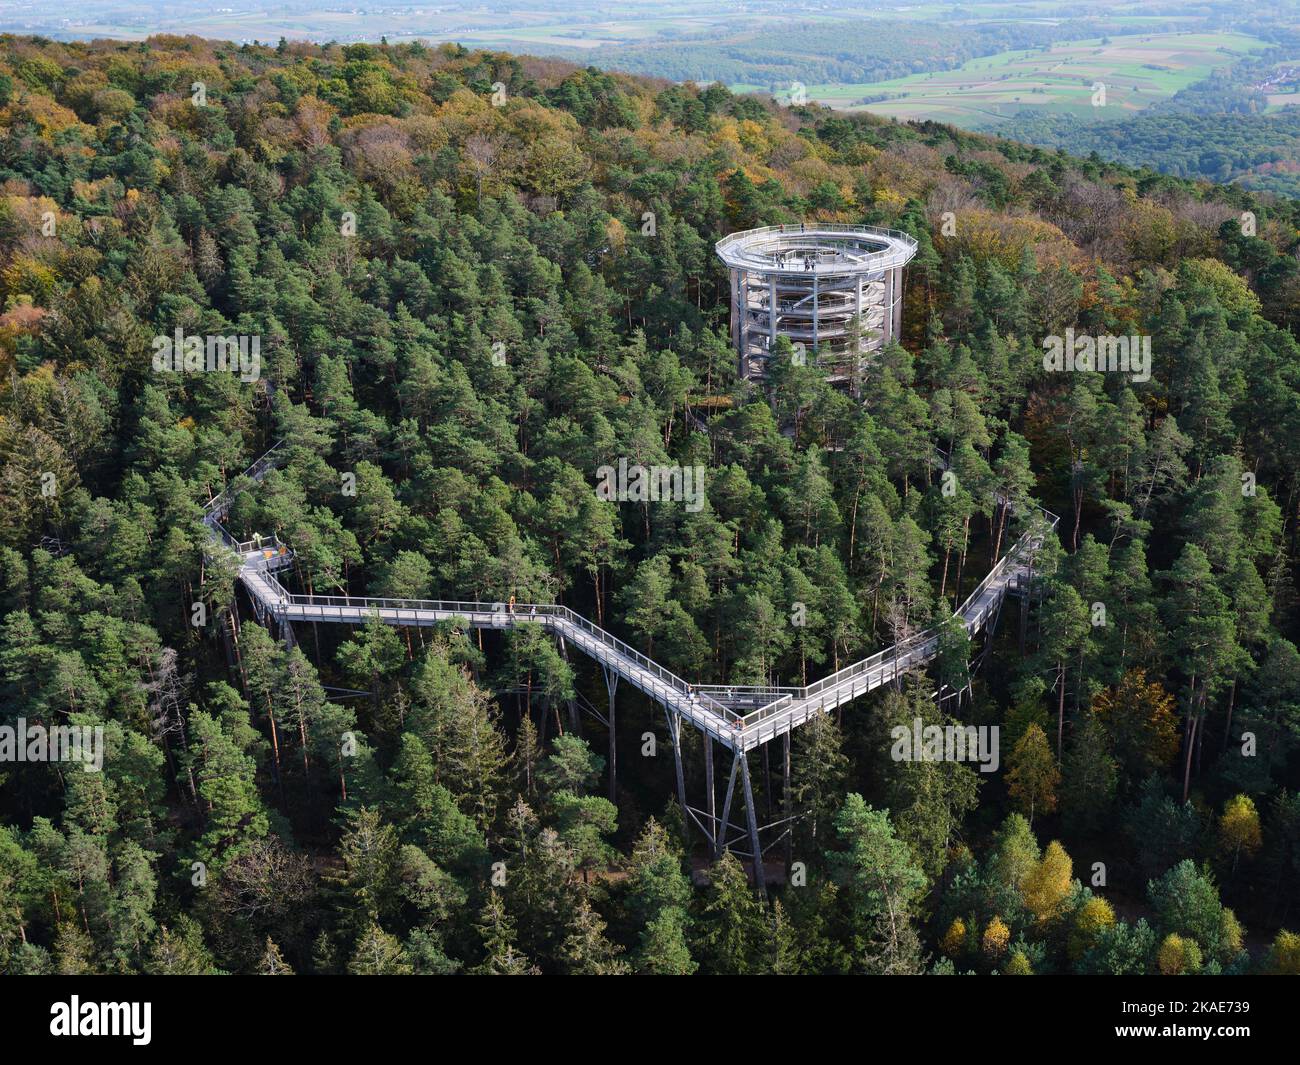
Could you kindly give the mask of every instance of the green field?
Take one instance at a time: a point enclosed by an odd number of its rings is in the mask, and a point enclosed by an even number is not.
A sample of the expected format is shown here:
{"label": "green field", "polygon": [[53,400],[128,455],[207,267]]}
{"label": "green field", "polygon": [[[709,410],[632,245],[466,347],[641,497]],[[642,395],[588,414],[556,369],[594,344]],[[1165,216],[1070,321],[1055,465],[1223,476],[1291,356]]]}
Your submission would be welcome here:
{"label": "green field", "polygon": [[[1105,108],[1100,112],[1108,117],[1143,109],[1247,55],[1266,49],[1264,40],[1237,33],[1184,33],[1121,36],[1064,43],[1045,49],[1009,52],[973,60],[956,69],[867,84],[806,86],[808,98],[844,110],[864,110],[901,120],[932,119],[970,128],[1010,116],[1026,107],[1041,107],[1093,116],[1099,112],[1092,104],[1094,84],[1105,84]],[[863,99],[884,94],[891,98],[866,104]],[[757,87],[736,86],[740,91]]]}

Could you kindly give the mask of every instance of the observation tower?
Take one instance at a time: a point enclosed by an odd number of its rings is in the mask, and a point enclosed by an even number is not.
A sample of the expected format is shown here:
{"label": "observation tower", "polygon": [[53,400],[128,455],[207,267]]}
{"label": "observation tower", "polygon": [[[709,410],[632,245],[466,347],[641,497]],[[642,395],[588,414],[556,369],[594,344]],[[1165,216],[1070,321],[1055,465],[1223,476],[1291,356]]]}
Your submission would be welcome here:
{"label": "observation tower", "polygon": [[786,336],[795,346],[800,344],[833,383],[849,383],[865,356],[898,337],[901,329],[904,266],[916,255],[917,240],[901,232],[873,227],[823,223],[809,223],[758,228],[731,234],[715,244],[716,252],[729,269],[731,286],[731,334],[742,378],[761,381],[767,376],[767,361],[778,336]]}

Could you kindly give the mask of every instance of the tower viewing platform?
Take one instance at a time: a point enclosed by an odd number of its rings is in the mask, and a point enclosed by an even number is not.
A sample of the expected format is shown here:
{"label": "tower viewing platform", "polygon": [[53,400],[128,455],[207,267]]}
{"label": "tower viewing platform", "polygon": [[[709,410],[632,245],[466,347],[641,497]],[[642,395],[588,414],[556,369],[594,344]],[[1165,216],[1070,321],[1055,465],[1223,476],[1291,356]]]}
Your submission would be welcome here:
{"label": "tower viewing platform", "polygon": [[917,240],[902,232],[873,227],[826,223],[809,223],[758,228],[732,234],[717,242],[715,250],[731,273],[731,334],[742,378],[764,380],[770,353],[780,335],[803,347],[834,383],[848,383],[864,356],[896,338],[901,330],[904,268],[917,252]]}

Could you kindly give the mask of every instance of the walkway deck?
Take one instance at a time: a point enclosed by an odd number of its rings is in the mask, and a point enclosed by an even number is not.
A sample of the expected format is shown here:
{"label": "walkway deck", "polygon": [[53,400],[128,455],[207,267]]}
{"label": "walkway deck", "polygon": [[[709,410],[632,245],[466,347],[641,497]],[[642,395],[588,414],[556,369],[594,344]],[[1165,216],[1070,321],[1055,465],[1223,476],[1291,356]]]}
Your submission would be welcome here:
{"label": "walkway deck", "polygon": [[[374,617],[388,625],[425,627],[450,622],[481,629],[503,629],[522,624],[539,624],[729,749],[743,753],[791,731],[818,713],[828,712],[893,680],[897,675],[936,656],[939,645],[938,625],[804,687],[693,685],[567,607],[553,604],[514,604],[454,601],[399,600],[368,597],[317,596],[289,593],[273,574],[293,562],[292,552],[275,538],[240,543],[233,540],[221,524],[231,503],[228,491],[208,503],[204,519],[215,541],[240,556],[239,578],[258,607],[283,622],[315,622],[363,624]],[[1045,525],[1030,530],[1017,541],[955,613],[972,636],[983,630],[997,613],[1004,598],[1029,577],[1033,559],[1048,526],[1055,528],[1057,517],[1044,511]],[[259,482],[279,458],[274,447],[245,473]]]}

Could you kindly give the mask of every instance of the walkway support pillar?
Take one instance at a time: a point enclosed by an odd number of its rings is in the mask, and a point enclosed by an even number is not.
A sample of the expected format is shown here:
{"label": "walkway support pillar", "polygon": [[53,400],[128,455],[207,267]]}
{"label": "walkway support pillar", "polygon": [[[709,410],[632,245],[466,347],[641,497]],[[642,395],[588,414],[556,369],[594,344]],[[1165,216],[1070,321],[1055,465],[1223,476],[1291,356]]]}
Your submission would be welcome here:
{"label": "walkway support pillar", "polygon": [[678,801],[681,808],[683,823],[683,841],[689,854],[690,820],[690,812],[687,806],[683,759],[680,739],[682,721],[665,702],[665,712],[673,748]]}
{"label": "walkway support pillar", "polygon": [[609,737],[608,746],[609,796],[610,802],[616,802],[616,712],[616,695],[619,679],[619,675],[607,666],[602,665],[608,696],[608,715]]}
{"label": "walkway support pillar", "polygon": [[783,789],[782,793],[784,812],[787,828],[785,854],[786,874],[788,879],[793,860],[793,838],[794,834],[793,803],[791,777],[792,762],[791,753],[791,731],[786,731],[783,736]]}
{"label": "walkway support pillar", "polygon": [[716,856],[717,850],[718,825],[716,814],[713,755],[713,748],[712,737],[706,732],[702,732],[705,782],[706,814],[709,826],[708,837],[712,851]]}
{"label": "walkway support pillar", "polygon": [[743,754],[736,752],[732,764],[724,799],[721,819],[717,824],[714,849],[714,860],[720,858],[725,845],[730,825],[730,813],[739,763],[743,758]]}
{"label": "walkway support pillar", "polygon": [[762,853],[759,836],[758,816],[755,806],[746,752],[737,751],[737,759],[742,777],[751,849],[753,853],[753,873],[756,890],[766,899],[766,887]]}
{"label": "walkway support pillar", "polygon": [[[570,730],[576,736],[581,736],[579,717],[576,698],[566,699]],[[556,634],[560,653],[565,662],[569,662],[567,644],[563,636]]]}

